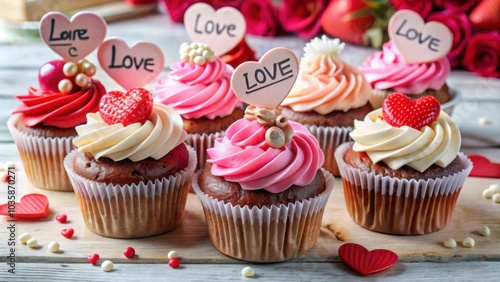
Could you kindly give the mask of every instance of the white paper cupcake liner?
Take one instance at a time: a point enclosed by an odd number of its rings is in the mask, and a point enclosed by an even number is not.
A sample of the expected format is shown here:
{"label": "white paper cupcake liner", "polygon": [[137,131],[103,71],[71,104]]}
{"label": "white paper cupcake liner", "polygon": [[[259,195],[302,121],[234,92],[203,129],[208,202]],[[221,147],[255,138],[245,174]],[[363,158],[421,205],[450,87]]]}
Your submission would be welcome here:
{"label": "white paper cupcake liner", "polygon": [[331,127],[311,125],[305,124],[304,126],[314,135],[319,142],[321,148],[324,153],[325,159],[323,166],[326,169],[330,172],[335,176],[339,176],[340,174],[337,163],[334,157],[334,153],[337,147],[341,144],[348,141],[352,140],[348,134],[352,131],[352,127]]}
{"label": "white paper cupcake liner", "polygon": [[191,186],[191,181],[196,165],[196,154],[193,148],[187,146],[189,153],[189,162],[187,168],[172,176],[145,183],[120,185],[107,184],[86,179],[77,174],[73,170],[73,162],[78,150],[71,151],[64,160],[64,164],[74,188],[86,226],[91,231],[103,236],[117,238],[133,238],[153,236],[165,233],[174,229],[180,225],[184,213],[188,192]]}
{"label": "white paper cupcake liner", "polygon": [[464,154],[458,153],[464,167],[461,171],[451,175],[446,175],[440,178],[424,180],[408,179],[400,179],[365,171],[351,166],[344,161],[344,156],[347,150],[352,146],[352,141],[339,146],[335,154],[340,170],[343,185],[346,204],[349,213],[355,222],[363,227],[373,231],[392,234],[411,235],[432,233],[445,227],[451,219],[458,196],[464,183],[472,168],[472,163]]}
{"label": "white paper cupcake liner", "polygon": [[219,138],[224,136],[225,130],[220,132],[207,134],[208,133],[198,134],[193,134],[189,133],[186,138],[185,143],[191,146],[195,149],[197,156],[198,160],[196,170],[202,168],[206,165],[207,155],[206,150],[214,146],[215,139]]}
{"label": "white paper cupcake liner", "polygon": [[75,137],[52,138],[32,136],[22,132],[17,129],[16,125],[20,120],[20,115],[14,115],[8,120],[7,125],[14,141],[17,147],[28,179],[31,184],[36,187],[49,190],[62,191],[73,191],[73,189],[63,165],[63,160],[68,153],[75,148],[72,142]]}
{"label": "white paper cupcake liner", "polygon": [[199,171],[193,178],[193,188],[201,201],[208,227],[209,235],[214,246],[221,252],[228,256],[247,261],[258,262],[275,262],[287,260],[295,257],[311,248],[316,242],[319,235],[323,213],[334,184],[334,177],[327,171],[322,169],[326,182],[326,188],[324,192],[312,198],[285,205],[259,208],[255,206],[251,209],[247,206],[235,206],[213,198],[202,192],[198,184]]}

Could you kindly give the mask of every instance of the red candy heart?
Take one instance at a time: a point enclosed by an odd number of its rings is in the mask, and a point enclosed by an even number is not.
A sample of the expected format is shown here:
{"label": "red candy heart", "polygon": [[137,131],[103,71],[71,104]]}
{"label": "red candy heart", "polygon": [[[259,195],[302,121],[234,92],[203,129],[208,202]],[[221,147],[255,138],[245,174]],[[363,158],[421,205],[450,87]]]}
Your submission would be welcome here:
{"label": "red candy heart", "polygon": [[58,222],[62,223],[66,223],[67,219],[67,215],[65,214],[60,214],[55,217],[55,218]]}
{"label": "red candy heart", "polygon": [[29,194],[22,197],[19,202],[14,205],[8,203],[0,205],[0,214],[18,218],[38,218],[46,216],[49,210],[49,204],[48,200],[46,196],[41,194]]}
{"label": "red candy heart", "polygon": [[180,265],[180,263],[177,258],[172,258],[171,260],[170,258],[168,265],[173,268],[178,268]]}
{"label": "red candy heart", "polygon": [[440,102],[435,98],[431,96],[425,96],[418,99],[414,100],[403,94],[395,92],[389,95],[384,101],[382,105],[382,111],[383,119],[389,124],[396,127],[400,127],[405,125],[413,128],[419,130],[423,127],[431,125],[435,120],[436,122],[441,110]]}
{"label": "red candy heart", "polygon": [[348,243],[341,245],[338,251],[340,257],[346,265],[362,275],[369,275],[374,274],[389,268],[397,262],[398,258],[397,254],[389,250],[379,249],[369,251],[362,246],[354,243]]}
{"label": "red candy heart", "polygon": [[483,177],[500,178],[500,163],[496,163],[492,162],[487,158],[483,156],[479,155],[468,155],[468,158],[472,161],[473,165],[473,168],[469,176]]}
{"label": "red candy heart", "polygon": [[98,261],[100,257],[98,254],[91,254],[93,255],[89,255],[87,258],[87,259],[90,263],[94,265],[97,264]]}
{"label": "red candy heart", "polygon": [[124,256],[130,259],[134,257],[135,255],[135,249],[131,247],[127,247],[124,252]]}
{"label": "red candy heart", "polygon": [[153,106],[153,99],[152,95],[148,90],[141,88],[133,88],[126,93],[119,91],[111,91],[102,96],[99,107],[99,111],[102,118],[108,125],[119,123],[121,123],[125,126],[137,122],[144,123],[150,116]]}
{"label": "red candy heart", "polygon": [[66,229],[62,229],[61,233],[64,237],[68,238],[68,239],[72,237],[74,233],[74,229],[72,228],[64,228]]}

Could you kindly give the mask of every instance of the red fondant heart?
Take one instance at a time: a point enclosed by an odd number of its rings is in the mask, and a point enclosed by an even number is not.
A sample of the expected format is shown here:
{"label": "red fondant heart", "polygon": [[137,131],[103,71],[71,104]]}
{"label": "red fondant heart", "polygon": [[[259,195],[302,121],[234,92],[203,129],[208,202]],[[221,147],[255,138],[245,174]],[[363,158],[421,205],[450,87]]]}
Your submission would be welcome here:
{"label": "red fondant heart", "polygon": [[441,109],[439,101],[435,98],[431,96],[426,96],[413,100],[404,94],[395,92],[389,95],[384,101],[382,105],[382,114],[385,121],[389,124],[396,127],[407,126],[420,130],[423,126],[430,126],[435,121],[436,121],[440,113]]}
{"label": "red fondant heart", "polygon": [[346,243],[341,246],[338,251],[340,257],[346,265],[362,275],[369,275],[374,274],[389,268],[397,262],[398,256],[392,251],[384,249],[378,249],[370,251],[360,245],[353,243]]}
{"label": "red fondant heart", "polygon": [[67,215],[65,214],[60,214],[55,217],[55,218],[58,222],[62,223],[66,223],[67,219]]}
{"label": "red fondant heart", "polygon": [[472,161],[473,165],[473,168],[469,176],[500,178],[500,163],[495,163],[490,161],[490,160],[483,156],[477,155],[468,155],[468,158]]}
{"label": "red fondant heart", "polygon": [[49,210],[49,202],[46,196],[41,194],[28,194],[21,198],[20,202],[14,204],[15,199],[9,198],[9,202],[0,206],[0,214],[7,215],[11,217],[20,218],[38,218],[46,216]]}
{"label": "red fondant heart", "polygon": [[72,237],[74,233],[74,229],[72,228],[66,228],[62,230],[61,233],[64,237],[68,238],[68,239]]}
{"label": "red fondant heart", "polygon": [[97,264],[98,261],[100,257],[98,254],[91,254],[93,255],[89,255],[87,258],[90,263],[94,265]]}

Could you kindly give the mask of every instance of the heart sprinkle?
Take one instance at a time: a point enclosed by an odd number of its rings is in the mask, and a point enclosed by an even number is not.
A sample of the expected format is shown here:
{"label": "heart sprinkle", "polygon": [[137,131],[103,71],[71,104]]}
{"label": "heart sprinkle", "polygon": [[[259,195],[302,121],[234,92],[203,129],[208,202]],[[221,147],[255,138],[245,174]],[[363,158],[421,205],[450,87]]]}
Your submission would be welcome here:
{"label": "heart sprinkle", "polygon": [[73,236],[74,232],[74,229],[72,228],[64,228],[66,229],[62,229],[61,234],[65,237],[69,239]]}
{"label": "heart sprinkle", "polygon": [[441,110],[440,102],[435,98],[431,96],[425,96],[415,100],[410,98],[404,94],[395,92],[389,95],[384,101],[382,105],[382,111],[383,119],[389,124],[396,127],[408,126],[418,130],[426,126],[430,126],[435,120],[436,122]]}
{"label": "heart sprinkle", "polygon": [[175,268],[174,269],[179,267],[180,265],[179,260],[176,258],[171,258],[168,264],[171,268]]}
{"label": "heart sprinkle", "polygon": [[98,261],[100,257],[98,254],[94,253],[94,254],[88,256],[87,259],[89,262],[90,263],[94,265],[97,264]]}
{"label": "heart sprinkle", "polygon": [[67,215],[65,214],[60,214],[55,217],[55,218],[58,222],[62,223],[66,223],[67,219]]}
{"label": "heart sprinkle", "polygon": [[147,90],[143,88],[133,88],[126,93],[119,91],[112,91],[107,93],[101,98],[99,106],[99,111],[102,118],[108,125],[119,123],[121,123],[125,126],[138,122],[143,123],[150,117],[153,107],[153,98],[151,93]]}
{"label": "heart sprinkle", "polygon": [[358,244],[352,243],[347,243],[340,246],[338,252],[340,257],[345,264],[357,272],[363,275],[369,275],[374,274],[389,268],[397,262],[398,258],[397,254],[389,250],[383,249],[378,249],[369,251],[364,247]]}
{"label": "heart sprinkle", "polygon": [[127,247],[124,251],[124,256],[130,259],[134,257],[135,255],[135,249],[132,247]]}

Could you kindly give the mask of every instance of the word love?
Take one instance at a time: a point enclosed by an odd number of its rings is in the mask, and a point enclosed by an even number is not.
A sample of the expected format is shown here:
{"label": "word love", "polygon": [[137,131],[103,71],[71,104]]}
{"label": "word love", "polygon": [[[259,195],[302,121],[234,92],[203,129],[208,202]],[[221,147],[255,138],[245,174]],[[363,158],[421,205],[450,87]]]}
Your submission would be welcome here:
{"label": "word love", "polygon": [[138,58],[134,56],[126,55],[121,58],[117,64],[116,59],[116,46],[112,44],[111,51],[111,62],[108,67],[111,69],[116,68],[124,68],[129,69],[133,67],[137,70],[143,69],[149,72],[154,72],[154,58]]}
{"label": "word love", "polygon": [[[55,19],[51,19],[50,25],[49,46],[71,46],[68,50],[69,56],[73,57],[77,57],[77,48],[71,45],[73,43],[66,43],[67,41],[84,40],[88,40],[89,38],[87,33],[87,29],[78,29],[72,30],[70,29],[61,31],[59,35],[55,35],[54,33]],[[60,41],[65,41],[65,43],[58,43]],[[56,43],[51,43],[55,41]]]}
{"label": "word love", "polygon": [[217,35],[221,35],[224,32],[228,34],[226,35],[230,37],[234,37],[236,36],[235,32],[236,28],[236,24],[231,24],[227,25],[225,24],[215,23],[213,22],[215,21],[208,19],[203,26],[203,23],[200,25],[204,28],[200,29],[199,26],[199,22],[201,15],[202,14],[197,14],[196,17],[194,29],[194,32],[200,34],[206,33],[207,34],[211,34],[215,31]]}
{"label": "word love", "polygon": [[396,35],[405,37],[406,38],[411,41],[416,40],[417,40],[418,44],[422,44],[428,41],[427,45],[428,49],[434,52],[438,52],[440,47],[439,45],[440,39],[436,38],[431,35],[424,35],[423,32],[418,31],[415,29],[410,27],[405,29],[405,25],[407,24],[407,20],[404,20],[401,24],[396,31]]}
{"label": "word love", "polygon": [[[288,79],[293,77],[293,72],[290,65],[290,57],[280,61],[272,64],[272,70],[269,70],[267,66],[263,66],[262,69],[258,68],[253,71],[253,80],[248,78],[248,72],[243,73],[247,90],[245,94],[250,94]],[[254,80],[257,83],[253,83]],[[252,82],[249,81],[252,80]]]}

